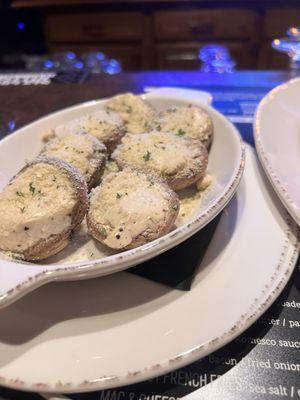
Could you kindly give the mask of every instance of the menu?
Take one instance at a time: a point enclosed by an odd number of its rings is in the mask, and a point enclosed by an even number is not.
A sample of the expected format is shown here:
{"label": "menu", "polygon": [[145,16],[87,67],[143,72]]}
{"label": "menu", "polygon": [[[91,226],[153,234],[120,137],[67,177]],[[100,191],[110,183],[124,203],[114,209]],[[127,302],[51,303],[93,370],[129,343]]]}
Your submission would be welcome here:
{"label": "menu", "polygon": [[[300,260],[298,260],[295,270],[286,287],[280,296],[263,316],[245,332],[223,348],[208,356],[183,368],[148,381],[133,385],[114,389],[89,393],[67,395],[67,398],[81,400],[150,400],[203,399],[207,400],[214,399],[271,399],[300,399]],[[229,117],[237,126],[245,140],[253,146],[252,124],[253,114],[258,102],[265,93],[262,88],[245,89],[241,88],[232,90],[216,86],[201,88],[212,92],[214,99],[214,106]],[[28,394],[0,388],[0,399],[14,399],[33,400],[44,398],[36,394]]]}

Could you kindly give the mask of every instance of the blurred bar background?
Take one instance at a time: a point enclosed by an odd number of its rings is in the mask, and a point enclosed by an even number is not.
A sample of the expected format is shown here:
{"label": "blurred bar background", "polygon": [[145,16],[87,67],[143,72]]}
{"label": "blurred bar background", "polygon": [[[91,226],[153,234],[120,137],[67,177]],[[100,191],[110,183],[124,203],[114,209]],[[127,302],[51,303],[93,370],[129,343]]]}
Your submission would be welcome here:
{"label": "blurred bar background", "polygon": [[[80,69],[87,64],[96,72],[105,69],[110,73],[120,72],[121,68],[125,71],[154,70],[196,70],[200,68],[199,50],[205,45],[218,44],[226,47],[237,69],[288,69],[289,60],[286,54],[278,52],[271,47],[272,40],[286,35],[287,28],[300,25],[300,0],[275,1],[243,0],[220,1],[216,0],[196,1],[143,1],[69,0],[0,0],[0,70],[22,69],[37,70],[53,70],[57,61],[61,65],[70,62],[74,68]],[[103,52],[106,60],[114,60],[105,64]]]}

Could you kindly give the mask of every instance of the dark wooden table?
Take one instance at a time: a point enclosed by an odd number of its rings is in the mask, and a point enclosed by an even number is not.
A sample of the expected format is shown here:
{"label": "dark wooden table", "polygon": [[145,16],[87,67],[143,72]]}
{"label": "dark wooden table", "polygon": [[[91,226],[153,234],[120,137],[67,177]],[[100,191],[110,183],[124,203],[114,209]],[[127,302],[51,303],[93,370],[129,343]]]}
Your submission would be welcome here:
{"label": "dark wooden table", "polygon": [[267,91],[273,87],[288,79],[290,75],[286,72],[243,72],[225,75],[203,74],[196,72],[175,72],[161,72],[127,73],[112,76],[104,75],[93,75],[83,84],[55,84],[47,86],[9,86],[0,88],[0,119],[14,120],[17,128],[51,112],[85,101],[110,96],[121,92],[130,91],[136,93],[142,93],[145,86],[180,86],[198,89],[214,86],[239,87],[260,87]]}
{"label": "dark wooden table", "polygon": [[[267,312],[246,332],[231,343],[212,355],[182,369],[154,380],[110,391],[68,396],[73,399],[138,400],[173,400],[184,396],[200,388],[194,398],[213,399],[219,398],[234,399],[255,399],[300,398],[299,371],[284,371],[272,369],[263,369],[251,366],[251,360],[278,362],[282,359],[299,364],[299,348],[285,348],[263,345],[272,339],[278,341],[282,339],[292,341],[300,346],[298,329],[291,330],[279,323],[284,319],[294,321],[299,320],[300,298],[299,294],[300,280],[299,266],[297,266],[295,272],[281,296]],[[247,94],[253,98],[258,98],[273,87],[290,78],[289,72],[242,72],[229,75],[213,75],[194,72],[150,72],[148,73],[130,73],[113,76],[98,75],[90,77],[84,84],[52,84],[48,86],[18,86],[0,87],[0,121],[14,120],[17,128],[55,110],[88,100],[109,96],[126,91],[140,93],[148,86],[178,86],[215,91],[219,95],[226,92],[232,96],[241,90],[247,101]],[[0,387],[0,397],[13,400],[40,399],[40,395],[17,392]],[[248,123],[251,118],[251,112],[245,120],[241,117],[242,124],[237,124],[247,141],[252,143],[252,126]],[[231,390],[233,378],[239,388],[239,380],[246,377],[249,386],[247,390]],[[215,390],[207,390],[211,381],[215,380],[224,374],[221,386]],[[284,301],[294,302],[295,307],[282,306]],[[258,386],[268,389],[265,395],[259,394]],[[231,378],[226,380],[226,373],[230,371]],[[215,106],[222,106],[222,100]],[[276,325],[271,321],[280,321]]]}

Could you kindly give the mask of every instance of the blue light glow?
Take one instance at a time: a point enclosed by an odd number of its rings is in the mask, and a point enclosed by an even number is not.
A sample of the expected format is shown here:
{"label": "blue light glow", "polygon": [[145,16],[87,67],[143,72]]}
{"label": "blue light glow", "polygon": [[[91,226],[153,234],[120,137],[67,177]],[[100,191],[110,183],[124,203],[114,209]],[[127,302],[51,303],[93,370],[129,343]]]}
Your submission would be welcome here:
{"label": "blue light glow", "polygon": [[105,59],[105,57],[104,53],[100,52],[97,52],[96,55],[96,59],[101,61]]}
{"label": "blue light glow", "polygon": [[79,61],[76,61],[74,64],[74,68],[79,69],[83,69],[84,66],[83,62]]}
{"label": "blue light glow", "polygon": [[76,57],[75,53],[71,52],[67,52],[66,55],[66,57],[70,60],[74,60]]}
{"label": "blue light glow", "polygon": [[120,66],[120,62],[114,59],[111,59],[110,61],[110,65],[119,67]]}
{"label": "blue light glow", "polygon": [[44,61],[44,68],[47,69],[51,69],[54,65],[53,61],[49,60],[45,60],[47,61]]}
{"label": "blue light glow", "polygon": [[15,125],[16,126],[14,121],[12,120],[8,122],[9,133],[10,132],[11,132],[15,129]]}
{"label": "blue light glow", "polygon": [[20,30],[24,30],[25,26],[25,23],[22,21],[18,21],[17,24],[17,29]]}
{"label": "blue light glow", "polygon": [[122,70],[120,62],[114,59],[111,59],[106,62],[104,62],[103,67],[103,71],[108,74],[111,75],[117,74],[121,72]]}

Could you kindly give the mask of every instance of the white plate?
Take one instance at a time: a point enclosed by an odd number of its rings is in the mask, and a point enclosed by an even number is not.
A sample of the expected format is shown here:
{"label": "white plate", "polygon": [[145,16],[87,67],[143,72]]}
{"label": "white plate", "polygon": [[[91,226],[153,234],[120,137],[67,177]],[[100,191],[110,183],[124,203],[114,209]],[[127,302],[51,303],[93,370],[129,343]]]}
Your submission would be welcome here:
{"label": "white plate", "polygon": [[267,175],[280,198],[296,222],[300,225],[300,181],[299,177],[300,171],[300,79],[298,78],[279,86],[274,89],[263,98],[258,107],[255,120],[255,142],[259,157]]}
{"label": "white plate", "polygon": [[[158,111],[172,106],[192,104],[199,105],[206,109],[214,121],[215,135],[210,152],[208,169],[216,180],[202,202],[197,204],[194,215],[176,229],[161,238],[138,248],[121,253],[111,255],[104,247],[87,235],[80,236],[75,246],[74,242],[56,256],[51,258],[47,263],[23,264],[5,260],[1,260],[0,271],[0,308],[6,305],[42,284],[54,280],[68,280],[106,275],[122,270],[142,262],[161,253],[185,240],[200,229],[219,213],[232,197],[236,190],[242,174],[244,165],[244,150],[238,133],[234,126],[224,117],[210,106],[203,104],[201,100],[210,98],[203,95],[199,96],[200,100],[195,100],[195,91],[188,97],[186,92],[178,96],[153,92],[143,95]],[[81,104],[52,114],[33,123],[21,129],[0,142],[0,169],[2,176],[2,182],[0,177],[0,187],[5,185],[8,181],[24,164],[26,159],[32,159],[38,154],[42,146],[42,135],[46,131],[73,118],[103,107],[105,100],[100,100]]]}
{"label": "white plate", "polygon": [[226,344],[252,324],[270,305],[280,293],[292,273],[299,249],[296,234],[297,226],[288,215],[259,168],[253,150],[248,147],[245,173],[236,195],[224,211],[216,231],[190,291],[186,292],[169,289],[161,285],[126,272],[122,272],[98,279],[67,283],[54,283],[39,289],[10,306],[0,311],[0,384],[24,390],[63,392],[74,392],[94,390],[129,384],[156,376],[190,363]]}

